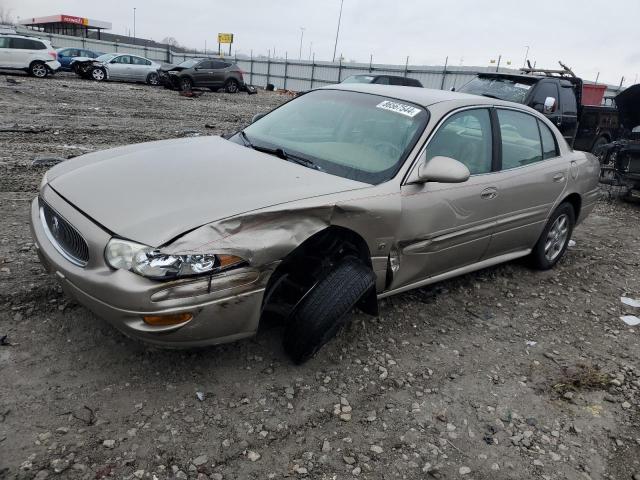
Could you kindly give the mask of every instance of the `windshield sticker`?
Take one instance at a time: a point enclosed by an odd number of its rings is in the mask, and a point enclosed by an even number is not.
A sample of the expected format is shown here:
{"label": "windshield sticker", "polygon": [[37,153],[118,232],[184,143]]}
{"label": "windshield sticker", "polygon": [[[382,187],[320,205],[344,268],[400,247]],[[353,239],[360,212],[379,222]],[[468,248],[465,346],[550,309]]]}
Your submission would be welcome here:
{"label": "windshield sticker", "polygon": [[526,90],[528,90],[532,87],[529,85],[519,83],[515,83],[514,87]]}
{"label": "windshield sticker", "polygon": [[404,115],[413,118],[423,110],[409,105],[386,100],[380,103],[376,107]]}

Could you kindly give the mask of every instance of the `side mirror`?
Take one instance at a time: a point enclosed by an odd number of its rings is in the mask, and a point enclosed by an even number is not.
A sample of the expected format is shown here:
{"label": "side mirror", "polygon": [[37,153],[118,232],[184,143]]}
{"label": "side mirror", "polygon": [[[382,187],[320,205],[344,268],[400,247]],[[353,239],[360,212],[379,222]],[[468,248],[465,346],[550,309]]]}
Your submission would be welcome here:
{"label": "side mirror", "polygon": [[252,117],[251,123],[254,123],[266,115],[265,113],[258,113]]}
{"label": "side mirror", "polygon": [[553,97],[546,97],[543,108],[543,113],[547,114],[555,112],[556,108],[556,99]]}
{"label": "side mirror", "polygon": [[464,164],[459,161],[449,157],[441,156],[436,156],[427,161],[425,153],[423,154],[419,161],[411,172],[407,183],[414,184],[425,183],[429,181],[443,183],[461,183],[467,181],[470,176],[470,171]]}

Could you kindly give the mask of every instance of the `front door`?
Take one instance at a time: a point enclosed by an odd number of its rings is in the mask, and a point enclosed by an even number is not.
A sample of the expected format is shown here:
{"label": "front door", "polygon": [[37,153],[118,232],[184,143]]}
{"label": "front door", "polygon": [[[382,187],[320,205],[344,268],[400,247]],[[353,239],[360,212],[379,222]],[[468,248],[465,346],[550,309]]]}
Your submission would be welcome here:
{"label": "front door", "polygon": [[465,164],[472,175],[465,183],[449,184],[432,182],[402,186],[402,227],[398,235],[399,267],[393,278],[391,288],[397,288],[458,268],[475,263],[481,259],[487,249],[495,223],[495,187],[494,158],[490,112],[488,108],[474,108],[460,111],[448,117],[438,129],[425,148],[427,161],[436,156],[451,157]]}
{"label": "front door", "polygon": [[194,68],[192,76],[194,81],[194,85],[200,87],[209,87],[213,85],[215,72],[214,72],[212,62],[211,60],[204,60],[197,64]]}
{"label": "front door", "polygon": [[109,64],[109,78],[112,80],[127,80],[130,74],[129,70],[131,62],[131,57],[128,55],[121,55],[111,60]]}

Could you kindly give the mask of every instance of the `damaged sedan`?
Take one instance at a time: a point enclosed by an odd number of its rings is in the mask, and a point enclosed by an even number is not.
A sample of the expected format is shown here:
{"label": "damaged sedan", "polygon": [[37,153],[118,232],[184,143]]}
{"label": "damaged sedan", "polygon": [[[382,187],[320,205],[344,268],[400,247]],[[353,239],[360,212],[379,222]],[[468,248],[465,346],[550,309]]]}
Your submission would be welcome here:
{"label": "damaged sedan", "polygon": [[233,135],[167,140],[120,147],[69,159],[48,171],[32,204],[31,228],[41,261],[68,294],[127,335],[159,346],[182,347],[210,345],[253,336],[266,316],[284,322],[284,349],[296,364],[309,359],[347,323],[354,307],[375,316],[380,298],[524,256],[538,269],[550,269],[563,257],[574,227],[591,212],[598,197],[599,161],[591,154],[571,150],[551,122],[534,109],[496,99],[436,90],[377,85],[345,84],[313,90],[279,107]]}

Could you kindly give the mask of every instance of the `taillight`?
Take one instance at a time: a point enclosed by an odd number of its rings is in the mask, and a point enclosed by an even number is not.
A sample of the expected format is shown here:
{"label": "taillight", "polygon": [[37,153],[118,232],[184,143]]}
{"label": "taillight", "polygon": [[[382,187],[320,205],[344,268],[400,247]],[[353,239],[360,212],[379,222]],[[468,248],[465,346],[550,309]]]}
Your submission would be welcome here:
{"label": "taillight", "polygon": [[50,51],[48,52],[50,56],[51,56],[53,60],[57,60],[58,59],[58,55],[56,51]]}

